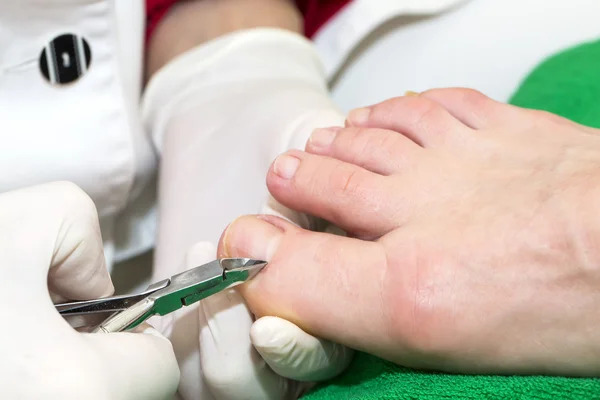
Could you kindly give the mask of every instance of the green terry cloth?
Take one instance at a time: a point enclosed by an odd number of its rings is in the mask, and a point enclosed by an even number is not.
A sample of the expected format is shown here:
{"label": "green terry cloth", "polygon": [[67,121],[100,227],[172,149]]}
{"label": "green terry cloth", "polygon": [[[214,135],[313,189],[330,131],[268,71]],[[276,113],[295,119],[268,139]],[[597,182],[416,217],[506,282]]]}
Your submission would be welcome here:
{"label": "green terry cloth", "polygon": [[522,107],[545,110],[585,125],[600,128],[600,41],[594,41],[573,48],[552,57],[543,63],[528,76],[509,103]]}
{"label": "green terry cloth", "polygon": [[360,353],[356,357],[350,368],[345,374],[331,382],[318,388],[303,398],[311,400],[440,400],[448,399],[465,400],[505,400],[510,399],[551,400],[573,399],[598,400],[600,396],[600,379],[580,379],[553,377],[512,377],[490,376],[471,376],[424,372],[401,368],[390,363],[369,355]]}
{"label": "green terry cloth", "polygon": [[[471,376],[424,372],[399,367],[370,355],[358,354],[347,372],[334,380],[320,386],[303,398],[307,400],[364,400],[387,399],[391,400],[492,399],[526,399],[534,400],[587,399],[600,400],[600,380],[534,376]],[[512,98],[511,103],[519,106],[549,111],[588,126],[600,127],[600,42],[593,42],[576,47],[554,56],[543,63],[530,74]]]}

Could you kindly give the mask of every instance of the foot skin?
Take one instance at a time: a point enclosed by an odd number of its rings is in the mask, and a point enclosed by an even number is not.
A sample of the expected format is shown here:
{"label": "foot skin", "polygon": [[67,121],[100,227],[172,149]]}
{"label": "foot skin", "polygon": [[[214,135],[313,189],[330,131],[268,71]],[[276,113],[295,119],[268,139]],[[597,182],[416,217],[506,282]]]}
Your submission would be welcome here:
{"label": "foot skin", "polygon": [[271,265],[243,290],[249,305],[259,315],[277,315],[296,323],[309,332],[408,366],[466,373],[537,373],[575,375],[600,375],[600,343],[598,339],[600,292],[600,137],[598,131],[546,113],[504,105],[471,90],[445,89],[397,98],[350,113],[345,128],[316,130],[304,151],[291,151],[276,159],[266,179],[272,195],[285,206],[329,220],[349,232],[350,238],[305,231],[274,217],[244,217],[234,222],[222,237],[220,255],[267,258]]}

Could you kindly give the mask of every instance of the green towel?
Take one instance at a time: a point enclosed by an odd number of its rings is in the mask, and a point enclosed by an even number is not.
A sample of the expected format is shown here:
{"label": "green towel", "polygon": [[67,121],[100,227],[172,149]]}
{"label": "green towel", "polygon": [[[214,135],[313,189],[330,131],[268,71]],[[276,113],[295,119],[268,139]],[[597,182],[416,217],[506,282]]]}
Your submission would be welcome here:
{"label": "green towel", "polygon": [[[332,400],[361,399],[368,400],[383,399],[396,400],[485,399],[542,399],[546,400],[573,399],[600,399],[600,380],[536,376],[471,376],[424,372],[399,367],[375,357],[362,353],[357,355],[347,372],[332,381],[320,386],[303,398],[307,400]],[[519,106],[549,111],[588,126],[600,127],[600,42],[593,42],[573,48],[554,56],[543,63],[528,76],[513,97],[511,103]]]}

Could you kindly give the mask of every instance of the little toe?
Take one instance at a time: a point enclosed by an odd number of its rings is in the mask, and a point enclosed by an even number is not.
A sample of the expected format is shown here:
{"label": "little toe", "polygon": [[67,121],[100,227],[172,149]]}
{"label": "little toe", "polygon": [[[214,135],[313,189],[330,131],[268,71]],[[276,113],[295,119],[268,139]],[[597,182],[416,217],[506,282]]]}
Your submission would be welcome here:
{"label": "little toe", "polygon": [[475,90],[460,88],[450,88],[446,89],[433,89],[419,94],[436,102],[442,106],[458,119],[471,128],[480,130],[484,129],[514,127],[510,132],[520,132],[526,128],[544,123],[548,123],[595,135],[599,134],[600,130],[579,124],[567,118],[542,110],[524,108],[496,101]]}
{"label": "little toe", "polygon": [[437,103],[444,108],[451,114],[463,123],[473,129],[482,129],[501,126],[506,126],[507,124],[518,123],[523,120],[526,110],[501,102],[492,99],[480,92],[472,89],[460,88],[444,88],[442,89],[433,89],[422,93],[419,95]]}

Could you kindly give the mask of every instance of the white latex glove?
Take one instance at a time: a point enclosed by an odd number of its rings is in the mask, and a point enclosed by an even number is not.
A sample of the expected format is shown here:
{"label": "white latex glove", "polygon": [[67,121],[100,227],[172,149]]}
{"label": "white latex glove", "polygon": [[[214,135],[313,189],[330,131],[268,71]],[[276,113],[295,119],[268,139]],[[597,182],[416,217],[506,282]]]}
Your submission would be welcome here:
{"label": "white latex glove", "polygon": [[4,325],[0,331],[0,385],[3,399],[72,399],[101,400],[168,399],[176,390],[179,374],[171,344],[152,329],[146,328],[145,333],[84,334],[74,331],[54,308],[51,298],[81,300],[95,298],[112,294],[113,286],[106,268],[96,210],[90,198],[74,185],[69,183],[53,183],[0,194],[0,268],[2,272],[0,283],[0,313]]}
{"label": "white latex glove", "polygon": [[[226,225],[240,215],[262,212],[268,197],[265,179],[268,168],[277,155],[290,148],[303,148],[313,128],[343,124],[344,117],[331,102],[320,62],[310,42],[297,35],[273,29],[256,29],[225,36],[182,55],[154,75],[145,94],[144,119],[162,156],[160,176],[160,216],[154,280],[163,279],[185,268],[194,267],[215,257],[215,247]],[[265,318],[256,322],[235,289],[204,300],[201,304],[153,322],[173,343],[182,375],[179,393],[185,400],[210,399],[229,400],[246,399],[275,400],[296,398],[311,382],[330,378],[344,370],[351,358],[351,352],[345,348],[310,336],[289,322],[274,318]],[[311,221],[301,215],[295,222],[307,228]],[[197,242],[203,242],[188,253],[186,262],[181,258]]]}
{"label": "white latex glove", "polygon": [[[335,376],[347,367],[352,357],[352,350],[338,344],[315,338],[288,321],[273,317],[264,317],[256,321],[245,305],[244,301],[237,291],[233,289],[204,300],[198,305],[181,309],[174,314],[151,320],[152,324],[173,341],[182,375],[179,393],[181,399],[296,399],[308,389],[313,386],[312,382],[323,380]],[[175,273],[215,260],[216,248],[212,243],[202,242],[195,245],[187,254],[185,263]]]}

